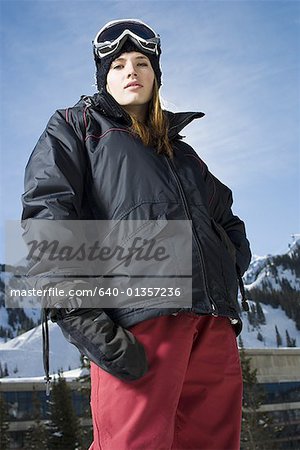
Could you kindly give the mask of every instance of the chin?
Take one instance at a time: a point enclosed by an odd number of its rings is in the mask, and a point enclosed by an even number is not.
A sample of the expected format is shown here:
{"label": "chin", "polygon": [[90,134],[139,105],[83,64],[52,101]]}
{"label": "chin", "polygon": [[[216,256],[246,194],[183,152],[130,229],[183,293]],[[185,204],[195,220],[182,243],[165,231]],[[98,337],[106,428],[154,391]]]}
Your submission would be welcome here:
{"label": "chin", "polygon": [[124,106],[131,106],[129,105],[136,106],[140,106],[145,104],[149,102],[147,101],[136,99],[132,99],[132,100],[124,102],[123,105]]}

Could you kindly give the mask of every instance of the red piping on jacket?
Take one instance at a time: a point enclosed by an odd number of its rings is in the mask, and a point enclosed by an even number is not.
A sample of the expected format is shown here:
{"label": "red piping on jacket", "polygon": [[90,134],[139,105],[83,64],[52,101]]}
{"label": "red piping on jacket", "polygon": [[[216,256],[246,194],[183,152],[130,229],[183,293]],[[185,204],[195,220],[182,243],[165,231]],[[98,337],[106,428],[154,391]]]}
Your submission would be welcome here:
{"label": "red piping on jacket", "polygon": [[84,109],[83,114],[83,118],[85,126],[86,130],[87,128],[87,123],[86,110],[88,109],[89,105],[87,105]]}
{"label": "red piping on jacket", "polygon": [[99,136],[95,135],[87,135],[85,139],[86,141],[89,138],[101,139],[103,137],[107,134],[112,131],[121,131],[126,132],[130,134],[132,134],[131,132],[123,128],[109,128],[111,129],[106,130],[103,134]]}
{"label": "red piping on jacket", "polygon": [[204,168],[205,166],[202,160],[198,157],[195,157],[197,156],[190,154],[185,155],[191,157],[195,158],[200,165],[202,170],[202,174],[204,174]]}

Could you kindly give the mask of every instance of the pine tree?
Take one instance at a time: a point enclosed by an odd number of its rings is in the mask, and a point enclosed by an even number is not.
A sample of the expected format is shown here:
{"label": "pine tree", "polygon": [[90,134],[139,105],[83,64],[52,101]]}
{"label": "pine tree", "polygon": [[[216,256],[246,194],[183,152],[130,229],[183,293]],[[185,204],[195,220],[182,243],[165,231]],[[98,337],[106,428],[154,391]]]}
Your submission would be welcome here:
{"label": "pine tree", "polygon": [[296,339],[291,338],[289,335],[288,330],[286,330],[286,339],[287,347],[296,347]]}
{"label": "pine tree", "polygon": [[24,447],[27,450],[48,450],[47,444],[47,440],[48,436],[47,430],[41,419],[41,407],[39,399],[36,391],[33,391],[32,397],[33,409],[33,414],[32,418],[35,422],[34,425],[27,430],[25,436]]}
{"label": "pine tree", "polygon": [[0,392],[0,449],[3,450],[8,450],[9,448],[9,418],[7,405],[3,397]]}
{"label": "pine tree", "polygon": [[240,349],[244,348],[244,344],[242,339],[241,334],[238,336],[238,344],[239,348],[242,348]]}
{"label": "pine tree", "polygon": [[286,341],[287,347],[291,347],[292,346],[291,343],[291,339],[289,335],[287,328],[286,331]]}
{"label": "pine tree", "polygon": [[277,325],[275,325],[276,339],[277,347],[282,346],[282,338],[278,330]]}
{"label": "pine tree", "polygon": [[72,402],[71,395],[71,391],[62,375],[59,373],[58,380],[54,382],[51,393],[50,412],[50,423],[48,429],[49,433],[48,450],[74,450],[78,448],[80,424],[75,412]]}
{"label": "pine tree", "polygon": [[266,324],[266,319],[261,305],[260,302],[256,301],[256,305],[257,317],[258,323],[263,325]]}
{"label": "pine tree", "polygon": [[248,320],[251,325],[255,328],[258,326],[258,322],[257,311],[255,305],[251,303],[250,305],[250,309],[247,314],[248,316]]}
{"label": "pine tree", "polygon": [[261,332],[258,332],[257,337],[258,340],[262,342],[264,341],[262,340],[264,340],[262,335]]}
{"label": "pine tree", "polygon": [[243,393],[243,411],[242,420],[241,443],[241,450],[261,450],[274,449],[274,443],[270,442],[272,436],[270,431],[271,419],[268,415],[259,411],[264,399],[264,394],[262,389],[257,382],[257,369],[251,369],[251,358],[246,356],[244,348],[240,349],[240,356],[243,375],[243,382],[244,386]]}

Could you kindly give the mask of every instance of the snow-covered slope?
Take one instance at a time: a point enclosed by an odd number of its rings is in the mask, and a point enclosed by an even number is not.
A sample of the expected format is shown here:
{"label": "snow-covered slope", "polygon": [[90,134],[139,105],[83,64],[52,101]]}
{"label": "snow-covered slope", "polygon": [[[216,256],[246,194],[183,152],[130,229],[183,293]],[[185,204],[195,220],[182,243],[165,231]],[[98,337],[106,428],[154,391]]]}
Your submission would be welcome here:
{"label": "snow-covered slope", "polygon": [[[282,339],[282,345],[280,348],[287,346],[286,337],[286,330],[292,339],[296,339],[296,346],[300,347],[300,330],[297,330],[294,321],[287,317],[286,313],[282,309],[281,307],[275,308],[269,305],[261,304],[266,320],[266,324],[261,324],[254,326],[250,324],[246,312],[242,312],[243,328],[241,335],[242,340],[245,348],[277,348],[277,344],[275,326],[277,326],[278,331]],[[249,306],[254,305],[254,302],[249,301]],[[260,341],[257,337],[259,332],[261,334]]]}
{"label": "snow-covered slope", "polygon": [[[244,326],[241,336],[245,348],[277,348],[278,334],[276,338],[275,325],[282,340],[282,347],[287,346],[287,335],[295,342],[296,346],[300,346],[300,331],[296,328],[295,321],[288,317],[284,309],[288,303],[290,309],[295,307],[294,317],[299,317],[300,311],[300,302],[297,303],[297,296],[300,290],[300,240],[293,243],[285,254],[281,255],[254,256],[247,272],[244,277],[245,285],[251,299],[251,292],[255,291],[259,298],[255,298],[261,306],[265,320],[265,324],[250,317],[248,313],[242,312]],[[29,377],[44,376],[42,356],[42,333],[40,325],[23,334],[7,341],[6,343],[0,341],[0,361],[2,370],[7,366],[9,377]],[[77,349],[66,341],[59,327],[49,321],[50,353],[50,373],[56,372],[61,369],[65,370],[78,368],[80,364],[80,355]],[[0,331],[7,330],[15,337],[19,331],[25,327],[26,317],[31,319],[36,323],[40,314],[40,310],[18,310],[6,310],[0,290]],[[281,292],[281,297],[274,306],[279,305],[278,307],[273,307],[269,304],[273,294],[278,296]],[[249,301],[252,308],[252,315],[255,314],[256,303]]]}
{"label": "snow-covered slope", "polygon": [[[10,266],[5,266],[4,264],[0,264],[0,343],[5,342],[32,328],[40,323],[40,317],[41,309],[27,307],[29,308],[16,308],[18,307],[8,308],[5,299],[5,292],[7,290],[9,283],[13,276],[13,268]],[[27,298],[27,304],[31,305],[31,298]]]}
{"label": "snow-covered slope", "polygon": [[31,328],[35,326],[40,323],[40,309],[32,309],[28,308],[20,309],[15,308],[13,309],[7,309],[3,303],[0,307],[0,343],[4,343],[11,339],[15,337],[22,332],[26,331],[26,329]]}
{"label": "snow-covered slope", "polygon": [[256,281],[259,275],[266,265],[267,264],[267,260],[271,257],[271,255],[263,256],[253,255],[251,261],[249,268],[245,274],[243,278],[246,285],[250,285]]}
{"label": "snow-covered slope", "polygon": [[[275,327],[276,325],[281,338],[283,347],[287,345],[287,332],[291,339],[296,341],[296,346],[300,346],[300,330],[296,326],[295,321],[288,317],[285,310],[289,309],[289,315],[295,318],[299,316],[300,306],[299,298],[300,286],[300,239],[295,239],[286,253],[279,255],[253,256],[251,263],[249,268],[244,276],[245,287],[248,292],[248,297],[252,298],[255,290],[255,296],[261,307],[266,320],[266,324],[257,323],[254,325],[250,323],[248,313],[242,312],[244,327],[241,336],[245,347],[252,348],[277,347],[277,343]],[[274,306],[278,305],[277,309],[271,306],[270,301]],[[255,302],[249,302],[254,308]]]}
{"label": "snow-covered slope", "polygon": [[[2,369],[7,365],[9,377],[21,377],[44,376],[42,352],[42,329],[40,325],[17,337],[12,339],[5,343],[0,344],[0,358]],[[50,321],[49,322],[50,358],[50,372],[52,373],[62,369],[67,370],[78,368],[80,365],[80,355],[76,347],[67,342],[58,326]]]}

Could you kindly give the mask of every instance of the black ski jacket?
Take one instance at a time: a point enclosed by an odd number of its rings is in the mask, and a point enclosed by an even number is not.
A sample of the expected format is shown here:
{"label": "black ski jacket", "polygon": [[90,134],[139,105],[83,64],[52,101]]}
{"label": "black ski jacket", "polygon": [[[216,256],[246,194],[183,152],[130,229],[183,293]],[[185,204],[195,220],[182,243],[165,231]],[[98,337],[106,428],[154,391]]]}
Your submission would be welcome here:
{"label": "black ski jacket", "polygon": [[[158,154],[154,148],[144,146],[140,140],[129,131],[130,117],[109,94],[102,92],[90,97],[85,96],[73,107],[56,111],[50,119],[30,158],[25,170],[25,191],[22,197],[23,205],[22,220],[31,219],[77,220],[84,219],[100,220],[139,219],[154,220],[163,216],[167,220],[191,220],[192,228],[193,303],[189,310],[197,314],[228,316],[235,321],[236,334],[240,333],[242,327],[237,299],[238,281],[249,266],[251,255],[243,221],[232,212],[232,192],[211,173],[206,165],[192,147],[185,143],[179,133],[191,121],[204,115],[200,112],[165,113],[169,123],[169,137],[174,150],[174,159]],[[123,379],[136,379],[146,372],[145,356],[142,349],[126,329],[135,323],[164,314],[171,314],[175,310],[156,307],[148,301],[140,308],[111,308],[95,310],[83,309],[59,309],[53,320],[57,320],[67,339],[78,347],[80,351],[106,370]],[[130,361],[130,369],[125,365]]]}

